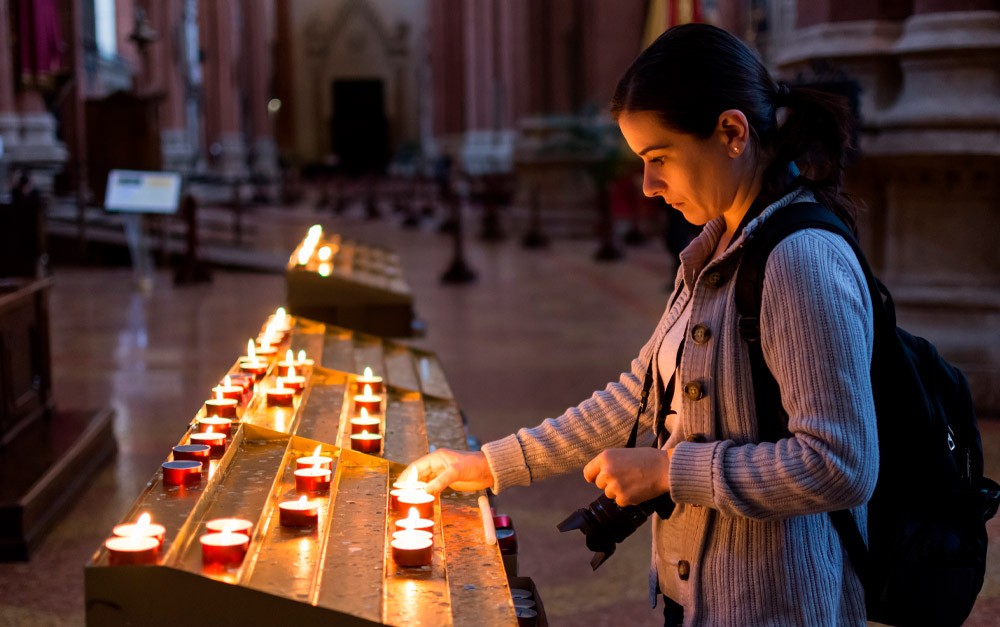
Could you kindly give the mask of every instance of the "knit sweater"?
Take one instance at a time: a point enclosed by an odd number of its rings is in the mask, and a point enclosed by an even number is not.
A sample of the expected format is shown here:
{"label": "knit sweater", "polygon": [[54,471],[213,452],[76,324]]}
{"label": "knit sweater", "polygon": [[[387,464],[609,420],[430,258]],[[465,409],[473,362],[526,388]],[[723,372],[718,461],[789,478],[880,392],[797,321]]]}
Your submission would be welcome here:
{"label": "knit sweater", "polygon": [[850,508],[864,536],[868,530],[864,505],[874,491],[878,467],[877,435],[869,372],[873,337],[872,303],[860,265],[850,246],[838,235],[809,228],[785,238],[770,254],[765,270],[760,323],[765,360],[779,385],[790,436],[773,443],[760,443],[747,348],[739,333],[734,300],[734,252],[770,216],[792,202],[813,200],[812,194],[799,189],[763,210],[718,259],[710,260],[725,227],[724,218],[717,218],[683,251],[675,285],[679,293],[626,373],[555,419],[482,446],[494,477],[494,492],[579,469],[604,449],[624,446],[636,417],[644,374],[652,359],[654,372],[652,399],[639,425],[647,446],[652,440],[652,427],[666,373],[660,373],[655,357],[666,334],[686,306],[691,306],[690,325],[707,327],[699,344],[688,331],[677,381],[690,391],[667,426],[671,433],[663,448],[673,449],[668,483],[676,508],[667,521],[654,516],[652,585],[672,576],[670,589],[684,608],[685,625],[865,625],[864,592],[826,512]]}

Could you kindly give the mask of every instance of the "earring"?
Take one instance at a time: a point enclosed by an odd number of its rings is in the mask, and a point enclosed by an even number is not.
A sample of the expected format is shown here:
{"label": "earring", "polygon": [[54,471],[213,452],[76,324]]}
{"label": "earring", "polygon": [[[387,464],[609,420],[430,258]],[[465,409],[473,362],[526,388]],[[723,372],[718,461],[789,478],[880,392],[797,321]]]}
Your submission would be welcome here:
{"label": "earring", "polygon": [[738,156],[740,152],[740,150],[738,146],[731,146],[731,151],[734,156]]}

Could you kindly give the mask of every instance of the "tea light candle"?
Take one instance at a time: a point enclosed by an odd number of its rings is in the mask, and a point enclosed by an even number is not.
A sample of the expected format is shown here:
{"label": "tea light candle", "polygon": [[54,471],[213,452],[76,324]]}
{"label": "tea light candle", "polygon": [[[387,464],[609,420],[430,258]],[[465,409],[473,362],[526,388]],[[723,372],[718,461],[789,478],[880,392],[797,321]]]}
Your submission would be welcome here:
{"label": "tea light candle", "polygon": [[199,482],[201,477],[202,463],[199,461],[180,460],[163,462],[162,466],[163,480],[164,485],[175,486]]}
{"label": "tea light candle", "polygon": [[331,482],[332,474],[331,470],[315,467],[310,468],[302,468],[294,471],[294,475],[296,490],[300,492],[316,492],[329,490]]}
{"label": "tea light candle", "polygon": [[381,430],[381,421],[379,418],[370,416],[366,408],[362,407],[360,410],[360,416],[350,419],[351,434],[359,434],[365,432],[378,434]]}
{"label": "tea light candle", "polygon": [[253,528],[254,524],[249,520],[238,518],[219,518],[206,521],[206,529],[213,532],[220,532],[241,533],[252,537]]}
{"label": "tea light candle", "polygon": [[368,413],[377,415],[381,413],[381,406],[382,396],[372,394],[371,385],[365,385],[363,394],[353,396],[355,410],[360,411],[361,407],[367,409]]}
{"label": "tea light candle", "polygon": [[295,393],[300,393],[304,388],[306,384],[306,380],[305,377],[297,375],[294,366],[290,366],[288,370],[288,376],[280,378],[285,387],[293,389]]}
{"label": "tea light candle", "polygon": [[318,521],[319,502],[308,501],[306,496],[302,496],[298,501],[288,501],[279,503],[279,521],[282,526],[295,527],[311,527],[316,525]]}
{"label": "tea light candle", "polygon": [[296,361],[300,367],[305,368],[310,367],[314,365],[314,360],[307,358],[306,350],[300,350],[297,354]]}
{"label": "tea light candle", "polygon": [[328,456],[321,455],[322,445],[316,447],[312,455],[300,457],[296,459],[296,465],[297,469],[316,467],[328,470],[332,470],[333,458]]}
{"label": "tea light candle", "polygon": [[283,378],[279,377],[276,380],[277,387],[267,390],[266,394],[267,398],[267,405],[271,406],[292,407],[294,402],[295,390],[284,386]]}
{"label": "tea light candle", "polygon": [[270,325],[276,330],[287,332],[291,327],[291,322],[286,313],[286,311],[283,307],[279,307],[270,319]]}
{"label": "tea light candle", "polygon": [[409,513],[410,508],[415,508],[418,512],[419,518],[433,519],[435,497],[423,491],[415,490],[400,490],[396,497],[397,507],[397,511],[401,513],[405,512]]}
{"label": "tea light candle", "polygon": [[397,566],[406,567],[419,567],[431,564],[433,555],[432,540],[416,531],[412,532],[402,532],[399,537],[395,537],[391,542],[392,553],[393,559]]}
{"label": "tea light candle", "polygon": [[106,540],[105,547],[108,552],[110,565],[135,565],[154,564],[158,561],[161,543],[155,537],[141,536],[131,536],[127,537],[114,537]]}
{"label": "tea light candle", "polygon": [[433,533],[425,530],[403,530],[399,531],[393,532],[392,539],[404,538],[420,538],[428,540],[433,544]]}
{"label": "tea light candle", "polygon": [[113,535],[119,537],[150,537],[156,539],[159,543],[163,542],[165,535],[165,526],[151,522],[151,516],[147,513],[142,513],[135,523],[125,523],[117,525],[113,528]]}
{"label": "tea light candle", "polygon": [[206,444],[210,446],[210,456],[214,456],[221,455],[225,452],[226,440],[225,434],[211,431],[192,433],[189,437],[189,444]]}
{"label": "tea light candle", "polygon": [[192,461],[207,462],[211,454],[211,447],[206,444],[188,444],[174,446],[172,450],[174,460],[179,461]]}
{"label": "tea light candle", "polygon": [[206,400],[204,404],[206,415],[211,416],[215,416],[229,418],[235,418],[238,401],[234,399],[223,397],[222,392],[217,388],[215,399]]}
{"label": "tea light candle", "polygon": [[363,375],[357,378],[356,383],[356,389],[363,390],[367,387],[374,394],[381,394],[383,390],[383,377],[373,375],[372,367],[365,367],[364,370]]}
{"label": "tea light candle", "polygon": [[393,484],[393,488],[390,492],[391,502],[392,509],[401,513],[407,512],[399,506],[398,499],[398,495],[407,491],[424,491],[427,485],[426,482],[417,480],[417,475],[416,468],[411,466],[401,474],[397,481]]}
{"label": "tea light candle", "polygon": [[[245,388],[240,385],[234,385],[229,375],[227,375],[223,383],[212,388],[213,393],[219,398],[219,397],[236,401],[238,405],[244,400]],[[219,416],[224,414],[215,414]]]}
{"label": "tea light candle", "polygon": [[300,365],[295,361],[291,348],[286,351],[285,359],[277,363],[278,375],[283,377],[287,376],[289,367],[294,367]]}
{"label": "tea light candle", "polygon": [[433,520],[419,517],[419,511],[415,508],[410,508],[407,517],[399,519],[395,522],[396,529],[399,531],[416,530],[430,532],[432,531],[434,524]]}
{"label": "tea light candle", "polygon": [[211,432],[223,434],[224,437],[230,437],[231,435],[233,421],[229,418],[214,416],[205,416],[197,418],[196,427],[199,432]]}
{"label": "tea light candle", "polygon": [[254,376],[250,374],[240,373],[234,373],[236,374],[227,375],[225,379],[226,381],[230,381],[233,386],[242,388],[243,392],[242,400],[247,400],[247,397],[252,396],[256,386],[256,380]]}
{"label": "tea light candle", "polygon": [[249,536],[242,533],[232,533],[227,530],[222,532],[205,534],[200,537],[200,541],[202,549],[203,565],[208,566],[228,566],[241,564],[249,546]]}
{"label": "tea light candle", "polygon": [[272,345],[269,338],[266,338],[263,343],[255,346],[255,353],[257,358],[262,358],[266,360],[273,358],[277,353],[277,348]]}
{"label": "tea light candle", "polygon": [[249,374],[259,379],[266,373],[268,366],[267,362],[258,358],[256,352],[254,342],[252,339],[248,341],[247,355],[241,358],[240,363],[240,367],[242,372]]}
{"label": "tea light candle", "polygon": [[352,450],[368,454],[373,454],[377,455],[381,452],[382,436],[379,434],[372,434],[367,432],[363,432],[359,434],[352,434],[350,438]]}

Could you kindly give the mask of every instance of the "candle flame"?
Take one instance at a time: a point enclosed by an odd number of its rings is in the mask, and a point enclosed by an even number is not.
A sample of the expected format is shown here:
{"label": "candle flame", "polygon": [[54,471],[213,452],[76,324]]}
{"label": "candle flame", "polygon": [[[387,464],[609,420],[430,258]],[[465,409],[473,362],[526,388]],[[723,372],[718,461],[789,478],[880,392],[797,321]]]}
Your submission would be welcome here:
{"label": "candle flame", "polygon": [[363,429],[362,433],[361,434],[361,439],[367,439],[369,436],[368,431]]}
{"label": "candle flame", "polygon": [[213,431],[214,425],[208,425],[206,428],[205,433],[212,433]]}
{"label": "candle flame", "polygon": [[251,362],[255,361],[256,354],[255,349],[254,340],[249,338],[248,342],[247,355]]}
{"label": "candle flame", "polygon": [[285,390],[283,378],[279,377],[277,377],[276,382],[276,389],[279,391],[283,391]]}
{"label": "candle flame", "polygon": [[216,388],[216,400],[218,401],[222,401],[223,399],[221,389]]}
{"label": "candle flame", "polygon": [[297,375],[296,374],[294,366],[290,365],[288,369],[288,377],[294,377]]}
{"label": "candle flame", "polygon": [[139,536],[143,535],[146,531],[151,522],[151,517],[149,513],[144,513],[140,515],[133,529],[133,535]]}
{"label": "candle flame", "polygon": [[364,370],[364,378],[367,379],[371,379],[373,375],[373,372],[371,367],[365,367]]}
{"label": "candle flame", "polygon": [[282,307],[278,307],[275,316],[277,320],[283,320],[286,315],[286,310]]}
{"label": "candle flame", "polygon": [[224,386],[226,387],[230,387],[232,386],[231,379],[229,375],[226,375],[224,379]]}
{"label": "candle flame", "polygon": [[370,417],[369,416],[367,409],[363,406],[360,410],[360,417],[362,420],[366,420]]}
{"label": "candle flame", "polygon": [[305,361],[306,357],[306,353],[305,350],[299,350],[297,358],[297,361],[301,363]]}
{"label": "candle flame", "polygon": [[372,389],[370,385],[366,384],[364,387],[364,396],[368,397],[372,396]]}
{"label": "candle flame", "polygon": [[417,470],[415,466],[411,466],[404,470],[400,477],[399,482],[402,484],[411,484],[417,481]]}
{"label": "candle flame", "polygon": [[293,361],[293,353],[291,349],[288,349],[286,352],[285,361],[292,363]]}
{"label": "candle flame", "polygon": [[419,519],[419,513],[417,508],[411,507],[408,513],[407,520],[411,521],[415,521]]}
{"label": "candle flame", "polygon": [[298,502],[301,504],[303,504],[307,503],[307,497],[306,495],[302,495],[299,500]]}

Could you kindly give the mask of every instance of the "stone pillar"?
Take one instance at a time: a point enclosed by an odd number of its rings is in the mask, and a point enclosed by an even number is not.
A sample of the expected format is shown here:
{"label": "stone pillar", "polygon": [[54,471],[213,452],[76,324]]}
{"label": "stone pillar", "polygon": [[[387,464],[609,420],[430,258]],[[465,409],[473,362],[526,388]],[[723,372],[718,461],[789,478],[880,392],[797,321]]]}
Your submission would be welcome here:
{"label": "stone pillar", "polygon": [[183,66],[183,0],[156,0],[150,3],[149,18],[159,38],[147,49],[149,75],[146,80],[148,92],[161,95],[163,99],[159,111],[161,150],[164,170],[187,171],[193,167],[195,148],[192,144],[187,128],[185,105],[186,82],[181,70]]}
{"label": "stone pillar", "polygon": [[[9,18],[10,4],[9,0],[0,0],[0,138],[2,138],[5,160],[20,143],[20,122],[15,101],[14,90],[15,85],[12,68],[11,47],[11,31]],[[1,189],[4,182],[0,182]]]}
{"label": "stone pillar", "polygon": [[227,177],[241,177],[247,175],[246,150],[242,129],[242,113],[239,104],[240,87],[236,71],[240,60],[240,50],[238,33],[242,27],[240,11],[236,0],[217,0],[200,6],[200,35],[206,58],[204,65],[204,95],[203,104],[205,123],[204,133],[210,163],[217,172]]}
{"label": "stone pillar", "polygon": [[245,18],[244,41],[244,56],[248,73],[248,109],[252,143],[252,169],[255,174],[274,179],[279,173],[277,150],[271,114],[268,110],[268,103],[272,96],[270,89],[273,73],[274,36],[270,27],[274,21],[274,8],[272,0],[244,0],[242,6]]}
{"label": "stone pillar", "polygon": [[33,89],[19,92],[17,99],[21,125],[21,140],[16,152],[15,160],[57,164],[67,161],[67,152],[64,144],[56,139],[56,120],[46,109],[41,94]]}

